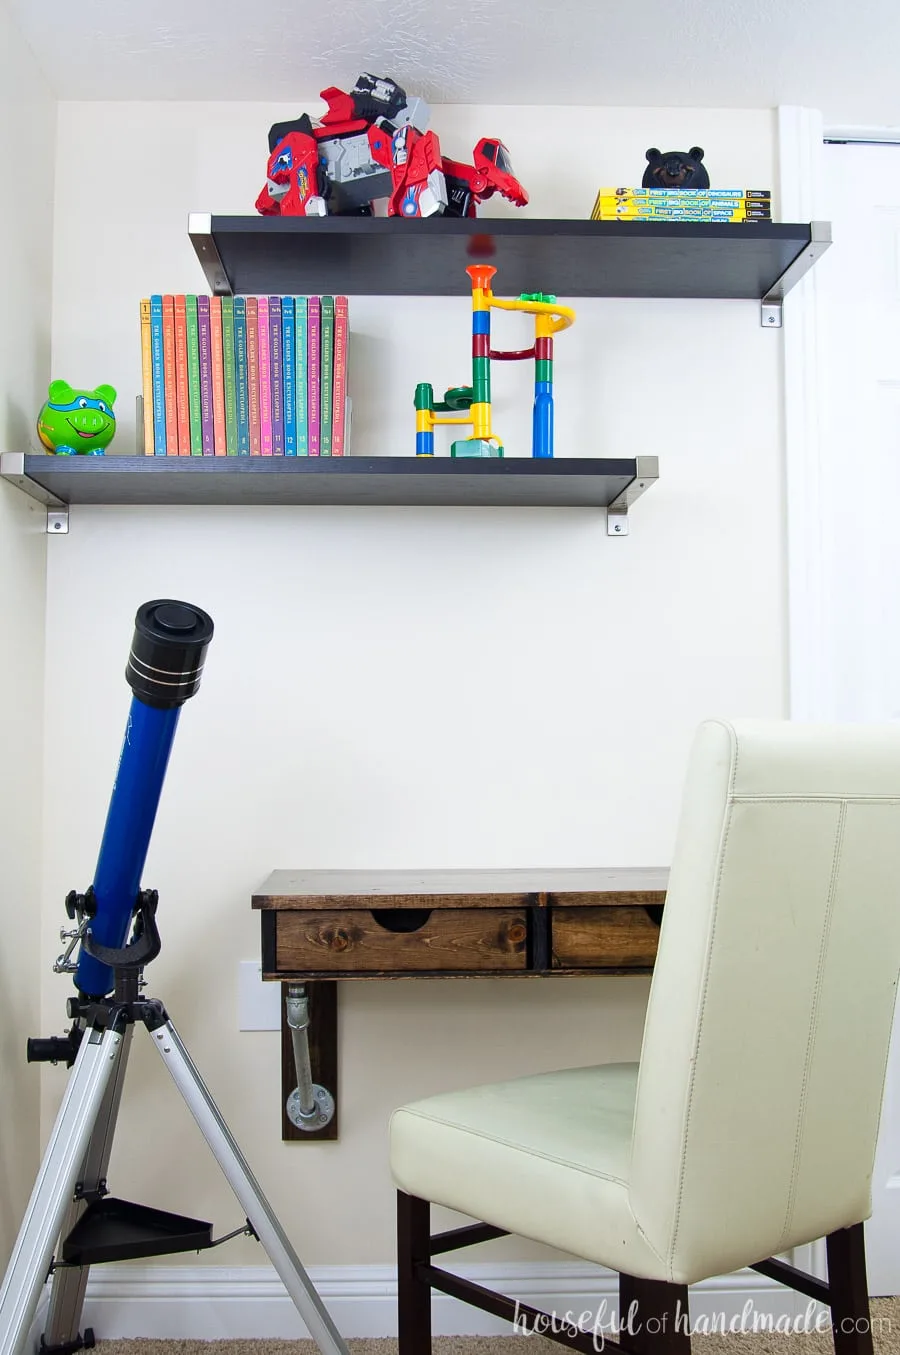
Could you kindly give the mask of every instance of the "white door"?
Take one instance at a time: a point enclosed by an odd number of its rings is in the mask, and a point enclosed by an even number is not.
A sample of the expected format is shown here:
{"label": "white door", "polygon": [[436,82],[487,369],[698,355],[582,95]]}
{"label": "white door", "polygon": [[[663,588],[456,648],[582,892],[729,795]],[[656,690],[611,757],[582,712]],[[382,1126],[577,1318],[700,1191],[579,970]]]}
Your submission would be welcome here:
{"label": "white door", "polygon": [[[826,145],[824,152],[825,206],[833,226],[833,244],[816,266],[816,293],[820,319],[823,551],[829,574],[827,628],[831,635],[834,718],[844,720],[900,720],[900,146]],[[872,1294],[900,1294],[900,1029],[896,1029],[888,1070],[887,1087],[873,1191],[874,1214],[867,1226],[868,1272]]]}

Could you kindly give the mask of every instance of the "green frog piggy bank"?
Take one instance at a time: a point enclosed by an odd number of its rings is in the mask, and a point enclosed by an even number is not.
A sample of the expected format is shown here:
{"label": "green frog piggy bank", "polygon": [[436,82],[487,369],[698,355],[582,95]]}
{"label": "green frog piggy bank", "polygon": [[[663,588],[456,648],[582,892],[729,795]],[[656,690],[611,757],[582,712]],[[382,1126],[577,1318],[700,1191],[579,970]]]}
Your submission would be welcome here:
{"label": "green frog piggy bank", "polygon": [[66,455],[82,454],[101,455],[115,436],[116,422],[113,407],[117,392],[109,385],[101,385],[93,390],[75,390],[66,381],[58,380],[50,383],[47,401],[41,409],[37,422],[37,431],[43,445],[52,453]]}

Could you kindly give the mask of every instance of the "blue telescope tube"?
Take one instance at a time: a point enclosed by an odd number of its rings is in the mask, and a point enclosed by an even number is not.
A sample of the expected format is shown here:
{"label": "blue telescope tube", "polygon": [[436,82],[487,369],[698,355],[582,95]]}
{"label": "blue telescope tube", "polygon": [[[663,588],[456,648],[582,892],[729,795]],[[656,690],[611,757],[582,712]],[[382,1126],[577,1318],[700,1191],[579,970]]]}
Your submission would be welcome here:
{"label": "blue telescope tube", "polygon": [[[166,770],[181,708],[159,709],[147,705],[133,697],[93,881],[96,912],[90,924],[91,937],[102,945],[122,947],[126,940],[140,884]],[[98,997],[110,992],[114,984],[113,970],[90,955],[82,947],[74,982],[81,993]]]}
{"label": "blue telescope tube", "polygon": [[[137,612],[135,633],[125,677],[134,692],[93,882],[94,915],[89,924],[91,941],[119,949],[126,943],[181,707],[197,689],[213,627],[210,617],[198,608],[168,599],[145,603]],[[100,998],[111,991],[115,983],[113,968],[89,954],[81,945],[74,984],[83,995]]]}

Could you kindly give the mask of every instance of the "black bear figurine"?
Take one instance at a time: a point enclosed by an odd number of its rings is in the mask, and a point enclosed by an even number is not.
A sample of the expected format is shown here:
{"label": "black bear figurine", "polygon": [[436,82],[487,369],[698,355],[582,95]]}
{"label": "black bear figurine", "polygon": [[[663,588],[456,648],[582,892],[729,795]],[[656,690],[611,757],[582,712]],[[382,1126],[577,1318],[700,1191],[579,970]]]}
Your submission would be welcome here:
{"label": "black bear figurine", "polygon": [[702,148],[695,146],[687,153],[675,151],[662,153],[656,148],[649,148],[646,152],[648,166],[643,175],[642,187],[662,189],[707,189],[710,185],[708,173],[702,162],[704,152]]}

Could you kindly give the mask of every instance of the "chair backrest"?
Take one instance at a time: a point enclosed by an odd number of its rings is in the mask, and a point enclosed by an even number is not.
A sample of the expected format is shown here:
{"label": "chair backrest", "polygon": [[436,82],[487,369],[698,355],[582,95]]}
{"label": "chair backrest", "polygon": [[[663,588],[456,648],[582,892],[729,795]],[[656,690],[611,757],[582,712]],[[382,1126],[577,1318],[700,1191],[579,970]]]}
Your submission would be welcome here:
{"label": "chair backrest", "polygon": [[870,1216],[871,1180],[900,962],[900,726],[707,721],[699,728],[691,751],[642,1048],[632,1149],[631,1208],[648,1243],[669,1266],[670,1279],[686,1283],[741,1267]]}

